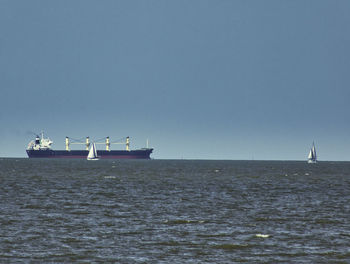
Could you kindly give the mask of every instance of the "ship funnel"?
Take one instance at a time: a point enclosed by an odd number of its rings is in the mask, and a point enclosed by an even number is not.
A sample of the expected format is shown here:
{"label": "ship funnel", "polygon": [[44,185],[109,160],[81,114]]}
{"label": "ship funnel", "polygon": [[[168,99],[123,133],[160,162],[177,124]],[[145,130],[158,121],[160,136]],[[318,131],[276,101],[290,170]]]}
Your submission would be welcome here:
{"label": "ship funnel", "polygon": [[89,137],[86,137],[86,150],[89,150],[90,142]]}

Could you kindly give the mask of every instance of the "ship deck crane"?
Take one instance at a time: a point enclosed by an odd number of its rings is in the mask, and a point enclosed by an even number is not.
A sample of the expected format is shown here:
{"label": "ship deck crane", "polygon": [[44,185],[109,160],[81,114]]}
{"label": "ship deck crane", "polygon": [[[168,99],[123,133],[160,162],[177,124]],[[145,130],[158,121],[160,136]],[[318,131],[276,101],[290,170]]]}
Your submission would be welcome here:
{"label": "ship deck crane", "polygon": [[[105,144],[106,146],[106,150],[110,152],[110,148],[111,144],[120,145],[125,144],[126,146],[126,150],[129,151],[130,151],[130,139],[129,137],[125,137],[113,142],[110,142],[110,140],[109,135],[108,137],[99,139],[94,142],[96,144]],[[85,138],[85,142],[84,143],[83,138],[81,139],[75,139],[67,137],[66,137],[65,141],[66,151],[70,151],[70,147],[69,146],[74,144],[77,145],[84,145],[86,146],[86,150],[89,150],[90,144],[90,138],[88,137]],[[100,141],[104,139],[106,140],[103,142]]]}

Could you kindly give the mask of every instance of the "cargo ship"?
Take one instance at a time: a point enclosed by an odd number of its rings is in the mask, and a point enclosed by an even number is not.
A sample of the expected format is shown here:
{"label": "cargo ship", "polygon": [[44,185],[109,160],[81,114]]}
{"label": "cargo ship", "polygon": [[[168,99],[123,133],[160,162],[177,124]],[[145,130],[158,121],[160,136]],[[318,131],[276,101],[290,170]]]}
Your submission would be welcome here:
{"label": "cargo ship", "polygon": [[[86,137],[85,142],[71,142],[71,138],[66,137],[65,141],[66,149],[64,150],[53,150],[52,147],[53,141],[48,138],[44,138],[43,132],[41,133],[41,137],[37,135],[36,138],[29,143],[26,151],[29,158],[69,158],[86,159],[88,155],[91,143],[89,137]],[[97,150],[97,155],[102,159],[150,159],[150,155],[154,148],[145,148],[130,150],[130,138],[128,137],[125,138],[125,142],[110,142],[109,137],[105,137],[105,142],[96,142],[95,144],[105,144],[105,150]],[[126,150],[111,150],[110,148],[112,144],[126,144]],[[70,147],[71,144],[85,144],[85,150],[71,150]]]}

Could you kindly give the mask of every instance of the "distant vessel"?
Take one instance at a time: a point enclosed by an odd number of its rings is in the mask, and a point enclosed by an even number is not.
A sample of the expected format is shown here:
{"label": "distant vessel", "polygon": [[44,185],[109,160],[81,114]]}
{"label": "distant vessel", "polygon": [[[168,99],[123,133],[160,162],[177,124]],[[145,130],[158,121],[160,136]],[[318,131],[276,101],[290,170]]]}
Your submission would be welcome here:
{"label": "distant vessel", "polygon": [[[29,143],[26,151],[29,158],[75,158],[86,159],[89,153],[89,149],[91,145],[89,137],[86,137],[85,142],[74,140],[66,137],[65,143],[67,148],[64,150],[53,150],[52,147],[53,141],[48,138],[44,138],[43,132],[40,138],[37,134],[36,138]],[[117,142],[110,142],[109,137],[106,137],[104,142],[96,142],[96,144],[105,144],[106,150],[97,150],[95,145],[95,148],[97,155],[100,159],[150,159],[150,155],[153,151],[153,148],[145,148],[133,150],[130,150],[130,141],[129,137],[126,137],[124,142],[119,141]],[[110,148],[111,144],[126,144],[126,150],[111,150]],[[70,144],[81,144],[85,145],[85,150],[70,150]]]}
{"label": "distant vessel", "polygon": [[308,157],[308,163],[316,163],[317,161],[316,149],[313,141],[313,144],[310,150]]}
{"label": "distant vessel", "polygon": [[99,160],[99,157],[97,156],[97,152],[95,143],[93,143],[89,151],[87,158],[87,160]]}

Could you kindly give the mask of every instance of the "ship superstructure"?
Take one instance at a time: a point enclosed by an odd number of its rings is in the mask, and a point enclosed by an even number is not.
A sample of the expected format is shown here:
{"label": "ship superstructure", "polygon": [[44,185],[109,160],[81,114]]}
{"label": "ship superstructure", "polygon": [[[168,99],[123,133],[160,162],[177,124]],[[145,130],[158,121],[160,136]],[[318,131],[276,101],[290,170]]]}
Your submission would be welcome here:
{"label": "ship superstructure", "polygon": [[43,132],[41,132],[41,139],[38,134],[35,139],[36,140],[32,140],[28,145],[27,150],[44,150],[51,149],[51,145],[53,144],[53,141],[48,138],[44,138]]}
{"label": "ship superstructure", "polygon": [[[72,140],[68,137],[66,137],[65,142],[66,150],[53,150],[52,147],[53,141],[48,138],[44,138],[43,132],[41,133],[41,137],[37,135],[36,138],[29,143],[26,151],[29,158],[82,158],[86,159],[88,155],[90,146],[92,144],[89,137],[86,137],[85,142],[82,142],[78,140]],[[106,137],[104,142],[95,142],[95,144],[105,144],[105,150],[97,150],[97,155],[102,159],[150,159],[150,155],[153,151],[153,148],[145,148],[133,150],[130,150],[130,138],[126,137],[124,142],[119,141],[115,142],[111,142],[109,137]],[[71,144],[85,144],[85,150],[72,150],[70,147]],[[125,150],[111,150],[111,144],[125,144]]]}

